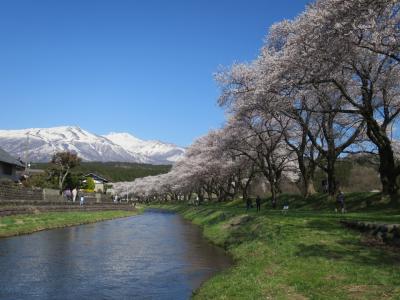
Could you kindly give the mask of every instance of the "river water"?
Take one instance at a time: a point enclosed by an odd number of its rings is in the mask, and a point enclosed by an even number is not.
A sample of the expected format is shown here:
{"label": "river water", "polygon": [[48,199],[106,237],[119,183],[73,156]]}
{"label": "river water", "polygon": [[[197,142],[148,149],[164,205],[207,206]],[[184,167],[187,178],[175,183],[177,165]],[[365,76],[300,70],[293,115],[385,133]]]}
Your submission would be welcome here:
{"label": "river water", "polygon": [[159,211],[148,211],[141,215],[91,224],[39,232],[29,235],[0,239],[0,299],[189,299],[193,292],[201,283],[217,272],[230,266],[233,262],[221,249],[211,245],[202,237],[201,230],[176,214]]}

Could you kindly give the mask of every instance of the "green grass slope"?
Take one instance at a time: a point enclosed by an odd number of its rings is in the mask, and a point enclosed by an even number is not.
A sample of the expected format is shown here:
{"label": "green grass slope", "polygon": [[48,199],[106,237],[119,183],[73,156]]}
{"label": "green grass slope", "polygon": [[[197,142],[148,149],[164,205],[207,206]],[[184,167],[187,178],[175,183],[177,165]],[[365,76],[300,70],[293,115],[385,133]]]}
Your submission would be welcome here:
{"label": "green grass slope", "polygon": [[43,230],[77,225],[91,223],[106,220],[131,216],[135,215],[141,212],[141,209],[134,211],[104,211],[82,212],[56,212],[42,213],[31,215],[17,215],[0,217],[0,237],[5,237],[30,233]]}
{"label": "green grass slope", "polygon": [[[291,208],[288,214],[268,209],[269,204],[264,203],[262,211],[257,213],[254,208],[247,212],[241,200],[220,204],[211,204],[197,207],[180,205],[172,205],[158,206],[179,211],[184,217],[203,227],[205,236],[216,244],[222,246],[233,255],[236,263],[234,267],[210,279],[195,294],[195,299],[400,299],[400,252],[396,249],[383,245],[356,231],[346,229],[338,223],[342,218],[355,219],[364,219],[395,223],[400,223],[400,214],[398,208],[388,205],[381,211],[376,210],[385,204],[365,206],[362,194],[348,195],[348,204],[355,210],[347,215],[336,214],[331,211],[331,203],[317,204],[318,196],[302,203],[287,195]],[[314,208],[319,206],[321,211]]]}

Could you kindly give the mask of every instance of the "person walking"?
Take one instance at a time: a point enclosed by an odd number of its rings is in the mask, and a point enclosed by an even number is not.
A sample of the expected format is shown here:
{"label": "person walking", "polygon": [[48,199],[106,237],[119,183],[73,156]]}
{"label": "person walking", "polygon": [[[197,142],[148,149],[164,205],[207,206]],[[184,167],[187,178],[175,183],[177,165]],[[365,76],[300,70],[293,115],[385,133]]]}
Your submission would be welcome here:
{"label": "person walking", "polygon": [[84,204],[84,195],[81,195],[80,200],[80,206],[83,206]]}
{"label": "person walking", "polygon": [[256,202],[257,212],[261,210],[261,199],[259,195],[256,197]]}
{"label": "person walking", "polygon": [[341,212],[341,213],[345,213],[345,196],[344,194],[340,189],[336,198],[336,202],[337,206],[335,210],[337,213],[340,208]]}
{"label": "person walking", "polygon": [[72,193],[71,189],[67,189],[66,193],[67,199],[68,201],[72,201]]}
{"label": "person walking", "polygon": [[321,185],[322,185],[323,193],[326,193],[324,194],[328,193],[328,181],[325,179],[323,179]]}
{"label": "person walking", "polygon": [[276,209],[277,202],[276,198],[272,198],[271,202],[272,200],[272,208],[275,209]]}
{"label": "person walking", "polygon": [[246,211],[248,211],[252,206],[251,200],[252,199],[248,198],[246,200]]}

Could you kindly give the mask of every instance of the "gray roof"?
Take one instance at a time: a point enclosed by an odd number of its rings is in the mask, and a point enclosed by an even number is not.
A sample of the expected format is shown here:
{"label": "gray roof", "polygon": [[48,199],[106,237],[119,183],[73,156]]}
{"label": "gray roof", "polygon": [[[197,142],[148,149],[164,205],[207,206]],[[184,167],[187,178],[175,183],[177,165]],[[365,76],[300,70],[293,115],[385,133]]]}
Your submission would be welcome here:
{"label": "gray roof", "polygon": [[4,162],[10,164],[21,167],[24,167],[24,165],[18,160],[12,156],[4,150],[1,147],[0,150],[0,162]]}
{"label": "gray roof", "polygon": [[103,183],[107,183],[110,181],[94,173],[89,173],[84,176],[85,177],[90,177],[95,178],[99,180],[105,182]]}

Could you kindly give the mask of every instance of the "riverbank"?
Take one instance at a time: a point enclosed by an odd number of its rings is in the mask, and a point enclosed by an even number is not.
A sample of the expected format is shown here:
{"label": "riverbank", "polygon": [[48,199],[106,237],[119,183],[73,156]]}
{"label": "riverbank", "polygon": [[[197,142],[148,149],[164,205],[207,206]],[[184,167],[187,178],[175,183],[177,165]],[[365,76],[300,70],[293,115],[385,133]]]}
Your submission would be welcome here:
{"label": "riverbank", "polygon": [[368,299],[399,299],[400,291],[400,254],[398,250],[382,244],[377,241],[354,230],[347,229],[339,223],[342,218],[400,223],[400,215],[398,210],[381,212],[361,212],[342,215],[329,212],[320,212],[313,210],[292,210],[284,215],[279,211],[274,211],[263,208],[259,214],[253,209],[247,213],[241,200],[229,203],[205,205],[197,207],[182,205],[158,205],[159,208],[175,210],[194,223],[203,227],[204,235],[212,242],[226,249],[234,258],[236,263],[234,267],[212,278],[203,284],[193,297],[197,299]]}
{"label": "riverbank", "polygon": [[107,220],[132,216],[139,213],[143,210],[139,208],[131,211],[116,210],[110,211],[93,211],[85,212],[87,211],[59,212],[50,212],[34,214],[6,216],[0,217],[0,237],[7,237],[31,233],[44,230],[91,223]]}

